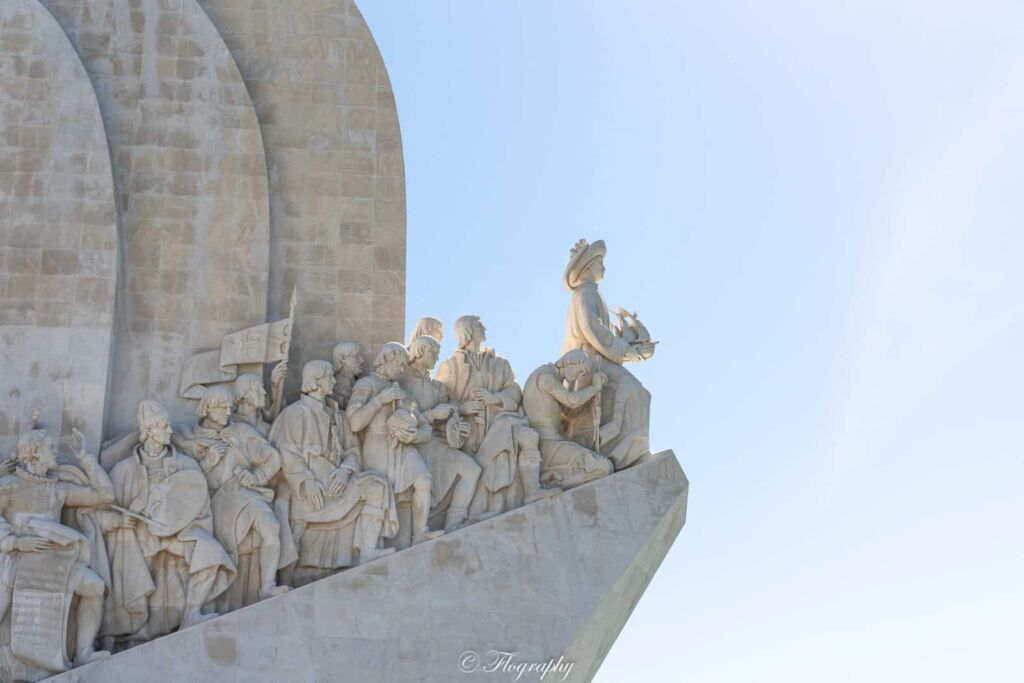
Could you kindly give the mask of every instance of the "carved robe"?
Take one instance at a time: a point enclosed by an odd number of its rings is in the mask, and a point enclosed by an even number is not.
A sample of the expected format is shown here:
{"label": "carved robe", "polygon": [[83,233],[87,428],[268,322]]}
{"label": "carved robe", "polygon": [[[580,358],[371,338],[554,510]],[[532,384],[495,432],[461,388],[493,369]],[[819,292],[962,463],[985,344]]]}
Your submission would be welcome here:
{"label": "carved robe", "polygon": [[[394,411],[394,405],[381,405],[366,427],[357,433],[361,440],[363,464],[367,469],[380,473],[391,483],[395,495],[405,493],[419,477],[429,476],[429,470],[416,448],[392,448],[389,442],[387,430],[387,420]],[[386,382],[375,375],[370,375],[357,380],[347,406],[346,413],[350,421],[354,421],[353,414],[366,408],[383,389],[392,386],[392,382]],[[422,432],[420,441],[425,441],[429,438],[430,430],[428,425],[421,425]]]}
{"label": "carved robe", "polygon": [[[146,523],[140,522],[133,528],[115,528],[108,522],[107,547],[110,556],[112,585],[107,597],[101,636],[136,637],[147,640],[169,633],[180,625],[183,614],[187,586],[191,576],[206,571],[213,575],[208,600],[212,601],[227,589],[237,573],[235,565],[213,535],[213,524],[208,491],[202,490],[205,501],[200,510],[182,530],[167,536],[157,536]],[[152,492],[159,495],[174,472],[193,470],[202,474],[199,464],[192,458],[177,452],[173,446],[168,446],[163,457],[155,458],[144,455],[140,444],[130,456],[117,463],[110,473],[117,504],[139,514],[146,514]],[[109,519],[117,513],[107,513]]]}
{"label": "carved robe", "polygon": [[[194,429],[194,446],[198,460],[206,474],[210,492],[215,536],[231,557],[241,574],[224,595],[218,606],[226,611],[257,602],[264,577],[260,576],[259,561],[251,556],[258,546],[255,536],[260,516],[265,509],[270,514],[275,491],[268,486],[281,469],[280,456],[275,448],[249,423],[232,421],[220,431],[200,425]],[[238,469],[250,470],[256,478],[257,489],[247,488],[241,485],[237,476]],[[279,519],[280,533],[271,543],[282,543],[281,535],[291,536],[287,518]],[[214,445],[219,442],[226,444],[228,448],[225,455],[218,457]],[[244,551],[246,562],[241,562]]]}
{"label": "carved robe", "polygon": [[[428,424],[423,414],[439,405],[452,402],[447,387],[442,383],[428,376],[417,376],[416,370],[410,369],[400,382],[400,386],[416,404],[422,420],[431,431],[430,439],[415,445],[431,470],[431,516],[445,512],[445,504],[468,508],[482,468],[470,456],[450,444],[442,421]],[[468,495],[454,489],[464,487],[460,480],[468,481]]]}
{"label": "carved robe", "polygon": [[[586,282],[573,289],[567,320],[567,331],[562,353],[579,348],[596,361],[596,369],[608,375],[608,382],[601,391],[602,425],[615,424],[619,433],[601,445],[601,454],[612,460],[617,471],[627,467],[650,453],[649,432],[651,395],[622,364],[630,345],[612,331],[607,306],[595,282]],[[573,422],[572,437],[588,448],[594,445],[594,434],[589,414],[576,416]]]}
{"label": "carved robe", "polygon": [[[614,467],[609,460],[575,442],[566,439],[561,432],[563,412],[568,408],[563,403],[577,406],[575,395],[565,388],[553,364],[548,364],[539,368],[531,374],[524,385],[523,406],[530,420],[531,426],[539,434],[539,447],[542,459],[542,478],[556,481],[561,488],[567,489],[609,474]],[[592,400],[584,402],[582,407],[592,407]]]}
{"label": "carved robe", "polygon": [[[295,563],[298,569],[331,570],[351,566],[353,562],[352,550],[362,536],[356,528],[364,514],[368,517],[383,516],[383,529],[380,536],[388,539],[398,532],[398,514],[391,488],[382,476],[363,470],[358,448],[343,448],[333,414],[323,403],[304,394],[299,401],[288,406],[275,421],[270,432],[270,439],[281,455],[284,481],[278,488],[278,498],[286,503],[298,552],[286,558],[283,551],[281,564]],[[339,496],[328,494],[330,474],[340,467],[349,468],[353,474]],[[316,510],[309,499],[307,488],[315,480],[324,487],[324,507]]]}
{"label": "carved robe", "polygon": [[[73,466],[60,466],[60,470],[73,471],[75,480],[85,480],[89,485],[80,485],[63,480],[55,472],[42,478],[21,469],[0,479],[0,589],[13,594],[7,601],[11,625],[10,653],[17,660],[8,663],[15,679],[35,679],[71,668],[71,662],[66,649],[71,603],[76,579],[80,573],[93,574],[88,565],[91,557],[89,542],[84,534],[61,523],[62,511],[65,506],[88,507],[107,504],[113,501],[113,491],[109,479],[96,462],[85,461],[85,472]],[[53,547],[42,552],[19,553],[13,549],[18,536],[37,536],[53,541]]]}
{"label": "carved robe", "polygon": [[467,451],[475,454],[477,462],[483,469],[478,485],[478,494],[473,501],[473,513],[479,512],[484,493],[492,495],[505,490],[508,501],[505,510],[522,505],[522,488],[518,479],[517,459],[519,452],[518,429],[530,426],[520,406],[522,394],[511,367],[507,360],[496,355],[493,349],[484,349],[478,354],[461,349],[440,364],[436,378],[447,387],[453,400],[460,404],[472,399],[472,389],[480,387],[495,393],[503,402],[499,405],[486,407],[483,415],[467,418],[471,425],[471,432],[465,445]]}

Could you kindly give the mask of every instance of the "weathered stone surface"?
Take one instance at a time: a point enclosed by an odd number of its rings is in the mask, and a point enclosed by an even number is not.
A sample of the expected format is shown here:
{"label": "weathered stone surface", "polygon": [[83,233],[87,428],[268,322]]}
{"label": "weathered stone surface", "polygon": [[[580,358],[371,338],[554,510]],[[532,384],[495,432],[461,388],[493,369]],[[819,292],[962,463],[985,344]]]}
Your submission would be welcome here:
{"label": "weathered stone surface", "polygon": [[271,238],[270,306],[273,318],[286,317],[292,286],[298,287],[299,301],[290,385],[297,389],[297,372],[308,359],[329,358],[332,345],[341,340],[358,340],[370,355],[382,343],[403,339],[405,295],[405,197],[402,147],[395,101],[381,55],[355,3],[350,0],[268,0],[264,2],[238,2],[234,0],[199,0],[219,29],[241,69],[259,117],[270,172]]}
{"label": "weathered stone surface", "polygon": [[182,361],[195,351],[218,345],[223,335],[266,320],[269,231],[269,206],[264,149],[255,113],[236,65],[213,25],[195,0],[43,0],[75,45],[97,94],[113,158],[122,244],[122,278],[118,285],[118,306],[112,376],[108,389],[107,436],[133,429],[135,407],[143,397],[161,399],[176,420],[190,417],[194,406],[176,397]]}
{"label": "weathered stone surface", "polygon": [[[137,681],[141,671],[149,681],[213,680],[264,681],[405,681],[500,680],[484,670],[492,650],[518,652],[513,662],[544,662],[562,657],[575,663],[566,681],[590,680],[685,521],[688,483],[674,456],[666,451],[648,462],[536,503],[271,599],[55,677],[52,681]],[[468,675],[459,669],[460,654],[474,650],[483,658]],[[496,675],[508,681],[515,673]]]}
{"label": "weathered stone surface", "polygon": [[94,447],[100,438],[109,361],[117,268],[117,232],[113,184],[107,143],[97,101],[82,63],[58,24],[38,0],[2,0],[0,8],[0,184],[0,453],[11,453],[32,412],[46,402],[40,421],[49,429],[68,437],[76,425]]}

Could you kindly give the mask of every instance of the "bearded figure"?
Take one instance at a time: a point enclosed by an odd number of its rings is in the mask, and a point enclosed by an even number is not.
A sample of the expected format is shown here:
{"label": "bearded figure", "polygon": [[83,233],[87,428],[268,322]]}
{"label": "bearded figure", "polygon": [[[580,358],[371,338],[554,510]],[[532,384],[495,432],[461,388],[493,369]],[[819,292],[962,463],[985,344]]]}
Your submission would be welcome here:
{"label": "bearded figure", "polygon": [[[106,572],[105,562],[96,562],[104,576],[89,566],[94,559],[106,560],[105,555],[94,554],[89,536],[95,541],[95,523],[88,530],[88,536],[62,522],[62,513],[68,508],[90,508],[109,505],[114,499],[112,483],[93,455],[85,453],[83,434],[74,429],[78,467],[57,464],[54,444],[46,432],[35,428],[19,437],[16,460],[3,468],[11,473],[0,478],[0,621],[10,612],[10,638],[3,648],[10,655],[0,671],[9,680],[38,680],[71,668],[72,662],[77,666],[109,656],[109,652],[93,649],[101,623]],[[76,623],[75,650],[67,653],[69,626]],[[72,612],[72,599],[78,597],[78,608]]]}

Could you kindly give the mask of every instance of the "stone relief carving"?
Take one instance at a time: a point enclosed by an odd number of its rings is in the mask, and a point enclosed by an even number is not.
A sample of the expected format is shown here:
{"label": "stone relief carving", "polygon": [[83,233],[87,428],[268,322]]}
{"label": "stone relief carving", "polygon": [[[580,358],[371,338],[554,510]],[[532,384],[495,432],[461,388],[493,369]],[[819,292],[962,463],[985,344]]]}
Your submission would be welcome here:
{"label": "stone relief carving", "polygon": [[[566,490],[613,472],[613,463],[598,453],[571,440],[560,431],[567,411],[580,411],[588,405],[591,410],[595,427],[599,429],[601,392],[608,377],[602,373],[593,371],[594,362],[581,350],[573,350],[566,353],[556,362],[542,366],[531,374],[524,385],[523,406],[532,426],[538,433],[542,464],[542,480],[553,482]],[[577,390],[572,389],[587,380],[590,384]],[[594,443],[595,450],[600,444]]]}
{"label": "stone relief carving", "polygon": [[[5,461],[0,482],[0,610],[0,619],[9,615],[10,637],[4,648],[10,652],[8,666],[12,679],[35,680],[72,668],[72,659],[66,651],[73,598],[78,597],[74,659],[75,666],[109,656],[109,652],[93,649],[103,614],[104,578],[109,570],[91,550],[96,547],[98,529],[89,509],[114,501],[113,485],[94,457],[85,451],[83,434],[74,430],[76,466],[57,464],[54,443],[44,430],[32,429],[19,438],[16,459]],[[75,507],[75,514],[90,517],[85,527],[89,535],[61,522],[65,512]]]}
{"label": "stone relief carving", "polygon": [[440,344],[443,340],[443,322],[437,318],[431,317],[423,317],[418,320],[408,341],[407,347],[411,347],[418,338],[425,336],[433,338]]}
{"label": "stone relief carving", "polygon": [[399,386],[398,381],[408,369],[408,352],[399,342],[389,342],[383,346],[374,361],[372,374],[357,380],[345,411],[352,429],[359,437],[366,467],[385,476],[401,506],[402,520],[398,537],[395,542],[396,547],[401,548],[443,535],[444,530],[429,530],[429,518],[432,496],[432,474],[414,445],[430,441],[433,432],[425,422],[414,421],[411,425],[407,419],[388,421],[397,408],[404,407],[414,419],[415,405],[401,406],[407,395]]}
{"label": "stone relief carving", "polygon": [[333,368],[330,362],[313,360],[305,364],[302,374],[302,397],[283,411],[270,430],[270,440],[281,454],[283,480],[276,486],[280,509],[287,511],[296,546],[280,560],[286,567],[285,576],[298,586],[323,577],[339,569],[387,555],[394,550],[382,547],[381,540],[394,537],[398,532],[398,514],[392,489],[386,477],[364,467],[357,441],[343,440],[344,429],[339,424],[338,413],[329,409],[324,401],[334,388]]}
{"label": "stone relief carving", "polygon": [[451,401],[447,387],[430,376],[438,360],[441,346],[438,340],[430,336],[419,336],[408,347],[409,365],[400,382],[400,387],[416,404],[421,421],[430,429],[431,437],[416,446],[430,468],[432,484],[431,509],[431,526],[449,531],[457,529],[468,520],[470,507],[482,470],[472,457],[458,448],[470,434],[470,424],[461,418],[458,405]]}
{"label": "stone relief carving", "polygon": [[172,429],[166,409],[155,401],[143,400],[136,411],[139,430],[138,444],[110,469],[116,507],[100,513],[113,580],[107,595],[102,633],[109,650],[117,642],[128,643],[143,642],[216,616],[210,612],[203,614],[203,607],[226,591],[236,576],[236,566],[214,535],[210,497],[204,473],[197,461],[171,444]]}
{"label": "stone relief carving", "polygon": [[[563,281],[572,293],[563,356],[531,372],[521,390],[508,361],[483,345],[487,331],[477,315],[455,321],[456,352],[437,367],[444,327],[436,318],[421,318],[407,347],[395,341],[383,345],[365,376],[359,343],[338,341],[329,360],[309,360],[302,369],[301,397],[286,406],[283,392],[291,319],[229,335],[233,340],[255,339],[252,348],[226,343],[216,352],[218,365],[228,349],[232,368],[230,381],[211,370],[201,384],[194,359],[183,371],[191,395],[198,396],[195,424],[172,427],[166,408],[144,399],[137,408],[138,430],[104,445],[98,458],[85,452],[82,434],[75,432],[77,465],[57,465],[53,443],[43,430],[31,430],[20,438],[16,457],[0,464],[0,615],[8,615],[12,635],[2,650],[10,676],[33,680],[285,592],[328,575],[607,475],[648,458],[649,393],[621,364],[651,359],[656,344],[635,314],[620,310],[614,324],[597,286],[604,274],[605,244],[580,242],[573,248]],[[261,370],[271,363],[269,401]]]}
{"label": "stone relief carving", "polygon": [[229,611],[288,591],[288,586],[277,586],[276,577],[280,568],[282,528],[288,529],[288,519],[278,520],[273,509],[274,490],[268,486],[281,470],[280,455],[256,428],[231,416],[235,397],[227,388],[218,386],[209,390],[200,401],[197,411],[199,422],[191,436],[191,453],[199,462],[206,476],[210,492],[215,537],[230,555],[240,574],[218,601],[220,611]]}
{"label": "stone relief carving", "polygon": [[544,487],[540,481],[540,465],[539,438],[537,432],[531,428],[521,406],[522,393],[508,361],[481,345],[486,339],[486,328],[477,316],[463,316],[454,323],[458,346],[453,356],[441,363],[436,378],[449,389],[450,395],[459,405],[459,413],[469,418],[470,430],[463,447],[474,454],[478,463],[483,469],[469,512],[474,515],[498,513],[557,494],[560,490],[556,487]]}
{"label": "stone relief carving", "polygon": [[602,391],[597,432],[591,415],[577,412],[571,421],[570,431],[573,439],[584,445],[595,443],[597,449],[614,463],[617,471],[650,457],[649,434],[650,394],[622,364],[628,362],[641,362],[653,356],[655,344],[634,314],[623,315],[621,327],[613,327],[610,321],[608,309],[598,286],[605,276],[604,259],[607,247],[601,239],[591,244],[582,239],[573,247],[564,275],[564,285],[572,293],[563,352],[579,348],[595,362],[595,369],[608,377]]}

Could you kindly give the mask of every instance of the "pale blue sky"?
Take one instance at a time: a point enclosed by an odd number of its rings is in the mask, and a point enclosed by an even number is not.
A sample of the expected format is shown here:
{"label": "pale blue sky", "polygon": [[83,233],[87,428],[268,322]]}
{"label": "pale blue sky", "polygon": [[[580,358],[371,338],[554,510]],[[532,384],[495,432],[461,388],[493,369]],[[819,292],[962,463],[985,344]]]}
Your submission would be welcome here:
{"label": "pale blue sky", "polygon": [[521,375],[559,355],[568,296],[559,282],[569,247],[579,237],[608,241],[608,303],[636,309],[662,343],[654,359],[635,371],[654,393],[652,439],[655,449],[673,448],[692,482],[688,522],[597,677],[597,681],[901,682],[1024,681],[1024,180],[1024,5],[1018,2],[703,2],[572,0],[361,0],[395,86],[404,139],[408,190],[408,319],[430,313],[450,323],[465,312],[482,314],[493,344]]}

